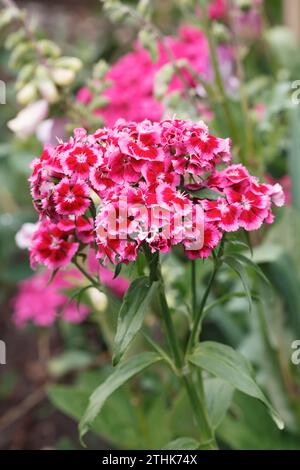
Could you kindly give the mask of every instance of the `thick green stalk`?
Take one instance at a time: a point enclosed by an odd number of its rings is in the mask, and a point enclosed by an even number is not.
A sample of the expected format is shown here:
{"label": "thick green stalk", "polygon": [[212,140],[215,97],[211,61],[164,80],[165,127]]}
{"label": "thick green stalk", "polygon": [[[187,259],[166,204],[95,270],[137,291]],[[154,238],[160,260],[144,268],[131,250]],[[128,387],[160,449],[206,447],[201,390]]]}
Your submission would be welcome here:
{"label": "thick green stalk", "polygon": [[188,341],[187,349],[187,353],[190,353],[193,348],[198,337],[199,337],[202,319],[203,314],[204,310],[209,294],[217,273],[219,267],[220,266],[216,263],[203,296],[201,300],[201,303],[198,311],[194,319],[194,323],[191,334]]}
{"label": "thick green stalk", "polygon": [[173,356],[176,367],[179,371],[182,369],[183,365],[182,353],[181,353],[179,345],[171,315],[167,302],[164,290],[163,280],[161,280],[161,284],[159,288],[159,300],[165,325],[168,338],[169,345]]}
{"label": "thick green stalk", "polygon": [[159,291],[159,298],[162,311],[162,314],[165,324],[168,340],[174,361],[179,375],[184,385],[200,432],[201,442],[201,448],[210,450],[217,449],[217,446],[215,440],[214,433],[210,425],[205,404],[205,401],[198,392],[192,379],[190,368],[184,361],[182,353],[181,353],[172,318],[166,299],[163,280],[161,274],[160,275],[161,285]]}
{"label": "thick green stalk", "polygon": [[196,285],[196,260],[191,260],[191,280],[192,300],[192,313],[193,319],[195,319],[197,308],[197,304]]}
{"label": "thick green stalk", "polygon": [[221,259],[224,250],[225,236],[223,236],[217,255],[214,255],[214,268],[211,274],[208,284],[206,288],[199,307],[198,311],[194,317],[194,321],[192,331],[187,344],[186,354],[189,354],[195,345],[196,341],[200,334],[203,317],[207,300],[211,290],[214,281],[218,271],[222,263]]}

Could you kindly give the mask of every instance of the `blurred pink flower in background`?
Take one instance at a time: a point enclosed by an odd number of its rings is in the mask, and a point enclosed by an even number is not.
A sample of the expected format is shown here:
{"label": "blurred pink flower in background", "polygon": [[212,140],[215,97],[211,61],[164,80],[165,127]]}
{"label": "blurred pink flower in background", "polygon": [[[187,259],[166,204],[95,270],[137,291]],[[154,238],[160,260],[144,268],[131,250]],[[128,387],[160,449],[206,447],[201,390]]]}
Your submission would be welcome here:
{"label": "blurred pink flower in background", "polygon": [[[96,114],[103,118],[105,125],[112,126],[120,117],[130,121],[140,122],[146,119],[158,121],[163,117],[164,107],[154,96],[154,83],[156,74],[166,64],[170,62],[169,52],[173,55],[174,60],[185,59],[195,74],[201,76],[210,82],[214,78],[210,62],[208,45],[207,40],[202,31],[197,28],[189,26],[184,26],[179,29],[178,37],[166,37],[163,42],[158,42],[158,58],[155,63],[151,58],[149,53],[137,42],[133,51],[121,57],[110,69],[105,78],[112,83],[111,87],[103,93],[109,100],[108,105],[96,111]],[[234,89],[232,52],[230,47],[222,45],[218,51],[221,68],[226,87],[230,89]],[[77,100],[86,105],[92,100],[93,96],[91,92],[87,87],[82,87],[77,94]],[[198,85],[189,70],[182,65],[181,72],[189,86],[196,89]],[[179,76],[175,75],[169,86],[168,93],[178,90],[182,90],[184,86]],[[204,112],[202,106],[199,110],[199,115]]]}
{"label": "blurred pink flower in background", "polygon": [[114,273],[104,266],[100,265],[99,261],[96,257],[96,254],[94,250],[89,250],[88,259],[88,265],[90,272],[98,275],[101,283],[109,289],[118,297],[122,298],[126,292],[129,286],[129,280],[119,275],[115,280],[114,278]]}
{"label": "blurred pink flower in background", "polygon": [[86,305],[82,304],[78,307],[75,301],[70,300],[64,292],[64,290],[74,287],[74,281],[79,282],[81,276],[74,270],[64,272],[59,272],[55,275],[53,280],[49,282],[52,274],[48,271],[39,272],[31,277],[19,283],[19,288],[17,293],[13,300],[13,307],[14,311],[13,318],[14,323],[18,326],[24,326],[29,322],[33,322],[36,326],[48,327],[52,325],[58,317],[70,323],[79,323],[83,321],[89,313],[89,309]]}
{"label": "blurred pink flower in background", "polygon": [[292,197],[291,193],[292,189],[292,183],[291,178],[289,175],[285,175],[278,179],[275,178],[270,175],[266,176],[268,182],[271,184],[280,184],[283,190],[285,198],[285,204],[287,205],[291,205],[292,201]]}
{"label": "blurred pink flower in background", "polygon": [[[58,318],[70,323],[77,324],[83,322],[90,313],[90,309],[84,304],[77,305],[76,299],[72,300],[67,295],[65,291],[73,289],[79,289],[84,286],[84,278],[75,268],[64,271],[58,271],[50,283],[51,271],[38,272],[31,277],[20,282],[18,286],[18,291],[12,302],[13,310],[13,321],[19,327],[25,326],[27,323],[31,322],[38,326],[45,327],[51,327]],[[117,279],[113,279],[114,275],[110,270],[100,265],[94,255],[88,258],[92,267],[94,265],[93,271],[98,268],[99,271],[100,283],[109,289],[117,297],[122,298],[129,286],[129,281],[120,275]]]}
{"label": "blurred pink flower in background", "polygon": [[210,19],[216,20],[224,18],[226,16],[227,8],[227,0],[213,0],[210,2],[209,9],[209,15]]}

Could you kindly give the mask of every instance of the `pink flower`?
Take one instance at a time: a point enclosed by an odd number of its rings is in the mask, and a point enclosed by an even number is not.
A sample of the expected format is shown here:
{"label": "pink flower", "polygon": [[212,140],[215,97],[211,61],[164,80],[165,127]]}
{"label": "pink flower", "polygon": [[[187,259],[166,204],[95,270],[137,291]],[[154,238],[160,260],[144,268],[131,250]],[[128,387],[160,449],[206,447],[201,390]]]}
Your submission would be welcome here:
{"label": "pink flower", "polygon": [[16,325],[21,327],[31,321],[37,326],[46,327],[52,326],[56,319],[60,317],[65,321],[72,323],[80,323],[85,319],[89,312],[88,308],[84,305],[77,306],[76,302],[69,299],[64,293],[64,289],[73,287],[75,279],[77,283],[81,280],[76,270],[63,273],[58,272],[50,283],[51,272],[47,271],[40,272],[25,280],[20,282],[18,286],[18,291],[12,302],[14,311],[13,318]]}
{"label": "pink flower", "polygon": [[[269,175],[266,175],[266,178],[269,183],[276,186],[277,196],[275,200],[278,202],[282,203],[281,206],[285,203],[290,206],[292,199],[291,193],[292,185],[291,178],[289,175],[285,175],[278,180]],[[275,205],[280,205],[278,204],[274,201]],[[281,189],[283,190],[283,194],[282,195]],[[277,186],[278,184],[279,182],[279,186]]]}
{"label": "pink flower", "polygon": [[123,297],[129,286],[129,281],[123,277],[122,276],[118,276],[118,278],[114,279],[114,275],[113,272],[106,268],[102,266],[100,266],[100,281],[103,285],[107,287],[117,296],[121,298]]}
{"label": "pink flower", "polygon": [[55,186],[54,196],[54,200],[56,204],[56,209],[59,214],[64,215],[74,215],[78,216],[83,214],[90,205],[90,198],[89,200],[90,191],[88,185],[82,180],[78,179],[73,182],[67,178],[63,178],[59,184]]}
{"label": "pink flower", "polygon": [[235,164],[237,165],[232,165],[224,170],[223,174],[226,178],[231,184],[237,184],[249,179],[249,173],[246,168],[243,165],[239,164]]}
{"label": "pink flower", "polygon": [[228,6],[226,0],[213,0],[210,2],[209,9],[209,15],[210,19],[217,20],[224,18],[226,15]]}

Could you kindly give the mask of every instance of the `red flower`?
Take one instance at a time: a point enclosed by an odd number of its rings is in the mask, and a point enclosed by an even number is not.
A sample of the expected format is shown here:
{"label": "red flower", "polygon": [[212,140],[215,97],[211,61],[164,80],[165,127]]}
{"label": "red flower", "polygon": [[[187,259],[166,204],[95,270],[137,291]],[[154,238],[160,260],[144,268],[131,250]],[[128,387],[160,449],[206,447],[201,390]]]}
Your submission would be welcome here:
{"label": "red flower", "polygon": [[239,228],[238,216],[240,211],[238,205],[234,203],[230,204],[223,198],[219,198],[215,201],[206,200],[202,201],[202,205],[205,210],[205,216],[207,221],[219,221],[218,225],[223,231],[230,232],[237,231]]}
{"label": "red flower", "polygon": [[64,215],[74,215],[78,216],[83,214],[90,205],[90,201],[89,196],[90,194],[90,190],[87,184],[83,181],[79,179],[73,182],[67,178],[63,178],[59,184],[55,188],[54,194],[54,198],[56,205],[56,209],[59,214]]}
{"label": "red flower", "polygon": [[206,258],[210,255],[213,249],[217,246],[220,241],[222,237],[222,232],[218,230],[215,224],[209,223],[205,223],[204,228],[204,236],[203,247],[198,250],[185,250],[186,253],[189,259]]}
{"label": "red flower", "polygon": [[79,244],[74,242],[69,236],[58,228],[56,224],[50,223],[45,220],[39,224],[38,230],[34,233],[30,249],[31,264],[34,268],[37,262],[53,270],[67,266],[71,261],[79,246]]}
{"label": "red flower", "polygon": [[75,174],[83,178],[87,178],[91,167],[95,166],[98,161],[98,157],[95,151],[86,145],[78,145],[68,152],[67,152],[63,160],[63,169],[67,175],[71,175]]}
{"label": "red flower", "polygon": [[94,226],[92,218],[86,219],[82,216],[80,216],[74,219],[62,219],[57,225],[60,230],[68,234],[73,234],[77,239],[83,243],[88,244],[92,242],[94,238]]}
{"label": "red flower", "polygon": [[250,189],[246,189],[248,190],[239,193],[229,188],[225,190],[227,198],[230,204],[234,204],[238,206],[239,210],[239,214],[238,219],[239,225],[248,231],[257,230],[261,226],[265,219],[268,215],[270,203],[270,198],[266,195],[262,195],[256,194]]}

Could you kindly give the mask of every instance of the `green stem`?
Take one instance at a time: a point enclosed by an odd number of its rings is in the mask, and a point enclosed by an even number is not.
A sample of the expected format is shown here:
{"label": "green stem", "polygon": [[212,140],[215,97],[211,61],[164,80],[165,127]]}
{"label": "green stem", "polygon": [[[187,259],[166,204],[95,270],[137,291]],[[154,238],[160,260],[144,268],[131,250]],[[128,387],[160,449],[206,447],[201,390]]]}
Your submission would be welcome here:
{"label": "green stem", "polygon": [[196,391],[195,386],[191,379],[184,375],[183,380],[192,409],[200,431],[201,439],[201,449],[205,450],[216,450],[217,446],[214,435],[213,431],[210,426],[208,418],[206,409],[204,405],[204,401],[201,401],[199,395]]}
{"label": "green stem", "polygon": [[191,334],[188,341],[186,352],[186,354],[189,354],[193,348],[199,335],[200,335],[202,322],[206,304],[209,295],[216,276],[219,269],[221,265],[221,258],[223,254],[225,239],[223,236],[217,256],[215,256],[214,261],[214,268],[212,272],[207,286],[204,293],[203,297],[202,297],[199,309],[194,318],[194,322]]}
{"label": "green stem", "polygon": [[101,292],[102,292],[101,286],[100,285],[97,280],[90,275],[78,262],[77,259],[73,259],[72,261],[73,263],[77,268],[91,283],[95,288]]}
{"label": "green stem", "polygon": [[159,289],[159,299],[166,328],[168,339],[169,344],[174,360],[176,367],[179,371],[182,369],[183,365],[182,355],[179,346],[178,341],[175,330],[171,315],[167,302],[165,294],[163,281],[161,277],[161,281]]}
{"label": "green stem", "polygon": [[165,323],[168,340],[172,353],[173,358],[178,372],[186,390],[195,418],[200,431],[201,443],[201,448],[206,449],[218,449],[215,440],[214,433],[210,425],[204,399],[198,394],[191,376],[191,373],[188,365],[184,361],[179,345],[171,315],[166,299],[164,285],[160,270],[159,271],[161,284],[159,290],[159,298],[161,306],[163,318]]}
{"label": "green stem", "polygon": [[193,319],[195,319],[197,308],[197,303],[196,284],[196,260],[192,260],[191,263],[191,279],[192,299],[192,313]]}
{"label": "green stem", "polygon": [[188,343],[187,348],[187,353],[190,353],[195,344],[197,338],[199,337],[202,319],[203,314],[204,310],[209,294],[217,273],[219,267],[218,264],[215,264],[214,269],[211,275],[207,286],[203,296],[201,300],[201,303],[198,311],[195,317],[194,324]]}

